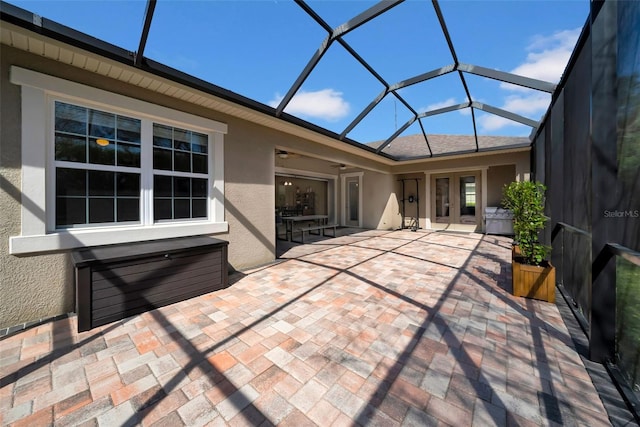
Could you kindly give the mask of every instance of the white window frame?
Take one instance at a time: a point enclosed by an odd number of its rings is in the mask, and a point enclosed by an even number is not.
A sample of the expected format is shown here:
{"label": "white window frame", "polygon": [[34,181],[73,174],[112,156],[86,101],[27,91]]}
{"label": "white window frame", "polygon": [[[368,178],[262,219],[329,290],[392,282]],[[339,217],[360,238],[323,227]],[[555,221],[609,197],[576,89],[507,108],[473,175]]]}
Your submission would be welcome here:
{"label": "white window frame", "polygon": [[[66,80],[18,67],[12,66],[10,72],[10,82],[21,86],[22,102],[21,138],[22,166],[21,235],[10,237],[10,254],[38,253],[101,245],[228,232],[228,224],[224,219],[224,134],[228,133],[226,124]],[[191,220],[187,222],[153,223],[56,230],[54,205],[55,167],[53,156],[53,141],[54,99],[143,119],[152,128],[152,121],[201,132],[209,135],[209,170],[213,171],[209,189],[209,218],[205,220]],[[152,150],[142,151],[141,169],[152,170]],[[150,186],[142,184],[141,203],[153,203],[153,195],[144,193],[151,191]],[[143,212],[150,212],[151,206],[143,206]]]}

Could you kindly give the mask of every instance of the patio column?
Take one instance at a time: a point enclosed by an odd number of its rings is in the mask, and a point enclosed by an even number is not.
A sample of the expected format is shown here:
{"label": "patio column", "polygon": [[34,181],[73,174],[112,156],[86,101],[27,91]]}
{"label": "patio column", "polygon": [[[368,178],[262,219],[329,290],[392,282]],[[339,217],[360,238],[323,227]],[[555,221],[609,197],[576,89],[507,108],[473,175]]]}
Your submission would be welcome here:
{"label": "patio column", "polygon": [[431,218],[431,176],[430,172],[425,172],[425,192],[424,196],[425,204],[425,220],[424,229],[432,229]]}

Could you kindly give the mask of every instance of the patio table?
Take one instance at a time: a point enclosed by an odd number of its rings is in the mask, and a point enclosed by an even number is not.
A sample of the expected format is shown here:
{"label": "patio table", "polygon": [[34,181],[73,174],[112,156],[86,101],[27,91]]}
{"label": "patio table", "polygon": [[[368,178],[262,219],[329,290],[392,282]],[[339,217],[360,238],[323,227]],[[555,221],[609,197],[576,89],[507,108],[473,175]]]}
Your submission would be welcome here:
{"label": "patio table", "polygon": [[326,224],[328,221],[328,215],[302,215],[298,216],[281,217],[285,225],[286,240],[291,241],[293,237],[293,228],[295,223],[300,222],[309,222],[313,221],[318,225]]}

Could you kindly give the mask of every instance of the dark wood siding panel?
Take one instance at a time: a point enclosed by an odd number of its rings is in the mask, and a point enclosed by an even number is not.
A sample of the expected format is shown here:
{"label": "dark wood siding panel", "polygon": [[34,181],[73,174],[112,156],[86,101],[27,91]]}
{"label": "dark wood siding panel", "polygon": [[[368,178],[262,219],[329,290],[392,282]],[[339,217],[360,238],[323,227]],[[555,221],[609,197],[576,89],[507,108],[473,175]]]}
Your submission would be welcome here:
{"label": "dark wood siding panel", "polygon": [[197,237],[83,249],[74,253],[74,262],[76,266],[78,326],[79,331],[83,331],[160,307],[221,289],[228,285],[227,252],[228,242],[202,236]]}
{"label": "dark wood siding panel", "polygon": [[171,271],[161,277],[152,277],[130,282],[128,281],[124,282],[119,278],[115,278],[110,282],[113,286],[106,286],[104,281],[100,282],[104,285],[100,288],[94,287],[93,289],[92,300],[94,305],[99,304],[101,300],[107,299],[116,295],[126,295],[132,293],[152,293],[151,290],[158,287],[166,285],[179,287],[190,281],[200,280],[201,278],[215,282],[221,280],[221,268],[219,265],[205,268],[201,268],[187,269],[179,272]]}
{"label": "dark wood siding panel", "polygon": [[179,283],[167,283],[148,289],[143,292],[135,292],[135,291],[113,295],[108,298],[103,298],[99,300],[94,300],[93,309],[94,313],[101,312],[103,316],[105,311],[125,311],[129,308],[141,305],[157,305],[159,301],[167,300],[181,295],[181,294],[202,289],[203,293],[212,292],[221,288],[219,285],[215,287],[215,279],[219,284],[219,278],[213,278],[210,276],[202,276],[202,277]]}
{"label": "dark wood siding panel", "polygon": [[133,265],[122,267],[115,265],[109,269],[104,269],[92,272],[92,279],[94,292],[104,289],[109,289],[120,284],[133,285],[144,281],[161,279],[176,275],[193,270],[206,269],[212,266],[220,267],[222,253],[218,252],[210,254],[178,259],[161,259],[152,261],[146,260],[137,265]]}
{"label": "dark wood siding panel", "polygon": [[103,325],[120,320],[168,305],[203,295],[204,293],[199,290],[198,291],[186,292],[175,298],[157,302],[156,304],[149,304],[141,305],[137,307],[128,309],[127,311],[121,312],[110,312],[100,317],[94,315],[93,323],[93,327],[97,327]]}
{"label": "dark wood siding panel", "polygon": [[221,283],[221,269],[218,267],[214,269],[201,269],[196,272],[187,271],[183,274],[168,277],[161,280],[150,280],[137,283],[139,284],[118,285],[108,289],[103,289],[100,293],[94,292],[92,300],[94,310],[116,304],[123,303],[121,301],[132,298],[146,298],[151,300],[155,295],[167,292],[173,290],[177,293],[181,289],[195,283],[201,284],[202,287],[212,289],[209,291],[218,290]]}
{"label": "dark wood siding panel", "polygon": [[117,263],[94,273],[92,279],[92,324],[95,326],[104,324],[114,317],[122,319],[148,310],[221,289],[222,285],[221,250],[219,249],[214,252],[190,256],[179,254],[161,258],[141,259],[139,265],[128,262],[123,267]]}
{"label": "dark wood siding panel", "polygon": [[116,320],[126,318],[153,309],[198,296],[221,289],[221,287],[209,287],[211,280],[205,280],[200,282],[195,282],[179,288],[169,288],[165,287],[159,290],[152,295],[143,295],[130,294],[124,299],[119,300],[115,297],[113,303],[103,308],[95,307],[92,313],[92,321],[96,326],[108,323],[105,319],[115,318]]}

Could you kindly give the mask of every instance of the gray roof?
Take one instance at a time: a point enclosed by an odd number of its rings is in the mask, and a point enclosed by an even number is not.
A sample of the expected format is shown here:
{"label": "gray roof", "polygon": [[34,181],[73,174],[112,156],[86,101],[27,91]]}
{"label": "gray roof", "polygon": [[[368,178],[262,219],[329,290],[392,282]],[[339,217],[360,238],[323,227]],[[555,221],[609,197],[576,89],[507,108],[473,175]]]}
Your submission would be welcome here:
{"label": "gray roof", "polygon": [[[404,159],[416,157],[435,156],[456,153],[499,150],[502,149],[524,147],[529,145],[530,141],[528,137],[489,136],[478,136],[478,150],[476,150],[476,141],[474,135],[428,134],[426,140],[424,134],[415,134],[398,137],[382,150],[383,152],[400,159]],[[367,144],[375,149],[382,145],[385,141],[376,141]]]}

